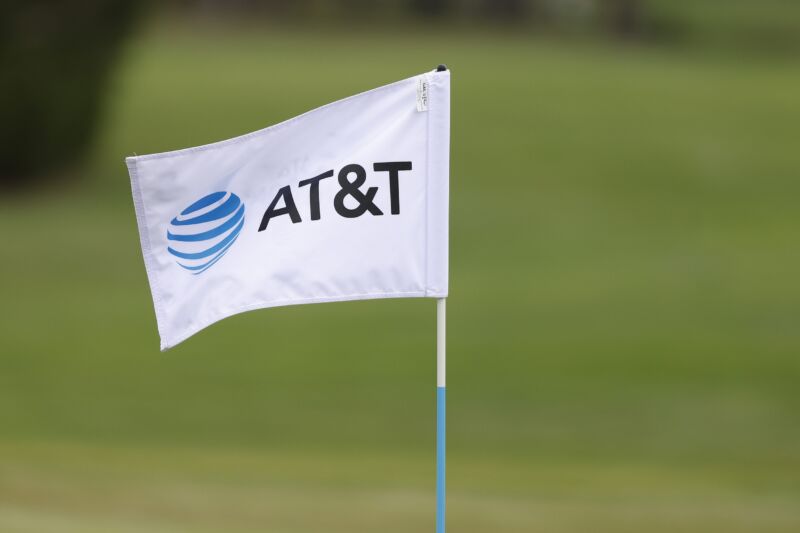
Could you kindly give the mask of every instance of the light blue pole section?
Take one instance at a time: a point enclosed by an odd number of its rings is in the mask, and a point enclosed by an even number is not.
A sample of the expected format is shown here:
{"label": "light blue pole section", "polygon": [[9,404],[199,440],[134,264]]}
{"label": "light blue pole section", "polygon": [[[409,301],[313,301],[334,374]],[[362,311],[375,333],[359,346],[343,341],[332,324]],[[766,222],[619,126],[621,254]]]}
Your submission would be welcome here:
{"label": "light blue pole section", "polygon": [[437,403],[436,460],[436,533],[445,533],[446,511],[446,299],[442,298],[437,300]]}
{"label": "light blue pole section", "polygon": [[436,533],[445,533],[446,484],[446,387],[437,387],[437,437],[436,480]]}

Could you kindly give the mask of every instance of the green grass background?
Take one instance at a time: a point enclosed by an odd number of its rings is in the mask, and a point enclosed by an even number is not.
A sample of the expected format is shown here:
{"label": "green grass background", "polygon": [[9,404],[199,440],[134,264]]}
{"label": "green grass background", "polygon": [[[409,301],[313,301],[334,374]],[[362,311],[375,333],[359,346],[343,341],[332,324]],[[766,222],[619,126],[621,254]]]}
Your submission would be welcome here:
{"label": "green grass background", "polygon": [[800,151],[800,70],[789,60],[663,49],[560,44],[491,32],[420,30],[401,32],[187,27],[164,22],[148,26],[130,46],[110,89],[102,132],[77,186],[0,202],[0,532],[408,532],[434,529],[435,305],[427,300],[389,300],[292,307],[252,312],[218,323],[166,354],[159,353],[154,314],[141,256],[123,157],[205,143],[255,130],[342,97],[449,63],[453,74],[451,201],[451,295],[448,308],[449,526],[452,532],[794,532],[800,530]]}

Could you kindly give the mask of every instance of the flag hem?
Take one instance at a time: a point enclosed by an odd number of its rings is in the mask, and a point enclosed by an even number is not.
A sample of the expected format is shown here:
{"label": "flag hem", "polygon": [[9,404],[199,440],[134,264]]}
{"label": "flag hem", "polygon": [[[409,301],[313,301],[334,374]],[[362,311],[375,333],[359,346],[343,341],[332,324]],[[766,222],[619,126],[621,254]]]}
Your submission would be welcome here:
{"label": "flag hem", "polygon": [[197,152],[216,149],[243,142],[273,132],[318,112],[356,98],[362,97],[370,94],[389,89],[401,84],[418,79],[421,75],[417,75],[346,97],[307,111],[283,121],[261,129],[231,138],[197,146],[150,154],[146,154],[126,157],[126,162],[135,161],[142,161],[186,155]]}
{"label": "flag hem", "polygon": [[165,338],[162,327],[162,322],[165,317],[158,278],[153,264],[152,252],[145,209],[138,178],[137,160],[127,157],[126,162],[128,167],[130,178],[135,211],[146,272],[148,278],[153,299],[156,316],[157,327],[161,341],[161,351],[164,351],[169,347],[165,345]]}
{"label": "flag hem", "polygon": [[450,71],[431,73],[428,77],[430,87],[429,91],[427,147],[426,242],[426,289],[428,296],[447,297],[449,281],[448,263],[449,247],[449,232],[448,228],[449,208],[450,109]]}
{"label": "flag hem", "polygon": [[177,335],[174,339],[167,339],[162,334],[159,326],[159,331],[161,338],[161,348],[162,352],[174,347],[204,329],[227,318],[247,312],[262,309],[319,303],[329,303],[350,301],[399,298],[440,298],[447,297],[446,293],[434,293],[426,289],[417,291],[382,292],[354,294],[326,297],[296,298],[281,300],[272,300],[255,303],[233,309],[228,312],[218,314],[214,319],[208,320]]}

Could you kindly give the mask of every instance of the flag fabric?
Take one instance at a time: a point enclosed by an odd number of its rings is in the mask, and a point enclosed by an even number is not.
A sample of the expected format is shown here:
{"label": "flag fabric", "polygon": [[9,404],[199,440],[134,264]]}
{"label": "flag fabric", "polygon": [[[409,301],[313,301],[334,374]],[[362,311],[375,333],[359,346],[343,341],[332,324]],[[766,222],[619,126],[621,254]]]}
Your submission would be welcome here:
{"label": "flag fabric", "polygon": [[155,309],[162,350],[170,348],[216,321],[247,310],[297,304],[398,297],[447,297],[448,287],[448,210],[450,95],[450,72],[446,70],[426,73],[334,102],[268,128],[217,143],[175,151],[127,158],[142,249]]}

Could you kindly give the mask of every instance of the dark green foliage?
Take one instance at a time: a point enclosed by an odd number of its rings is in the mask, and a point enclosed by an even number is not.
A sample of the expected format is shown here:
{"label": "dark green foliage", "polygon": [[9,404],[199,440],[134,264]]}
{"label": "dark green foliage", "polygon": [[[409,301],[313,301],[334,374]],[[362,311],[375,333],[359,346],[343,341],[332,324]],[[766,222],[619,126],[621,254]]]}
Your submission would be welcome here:
{"label": "dark green foliage", "polygon": [[109,72],[122,42],[132,25],[136,2],[128,0],[65,2],[29,2],[22,0],[5,4],[0,29],[0,62],[2,69],[0,80],[0,124],[0,187],[17,189],[50,172],[68,167],[83,154],[96,125]]}

